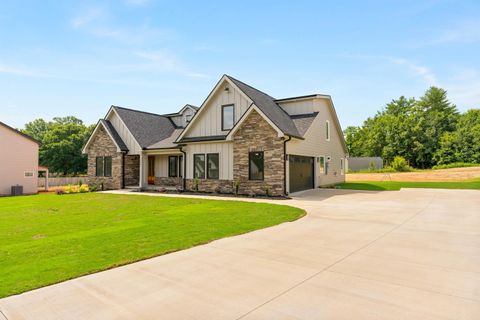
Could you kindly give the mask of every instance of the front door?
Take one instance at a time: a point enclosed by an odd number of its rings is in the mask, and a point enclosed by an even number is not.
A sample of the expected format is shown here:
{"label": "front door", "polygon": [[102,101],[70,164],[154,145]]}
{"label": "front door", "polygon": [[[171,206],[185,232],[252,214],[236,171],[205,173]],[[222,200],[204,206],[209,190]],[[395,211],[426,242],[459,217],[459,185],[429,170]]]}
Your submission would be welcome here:
{"label": "front door", "polygon": [[155,156],[148,156],[148,184],[151,185],[155,184]]}

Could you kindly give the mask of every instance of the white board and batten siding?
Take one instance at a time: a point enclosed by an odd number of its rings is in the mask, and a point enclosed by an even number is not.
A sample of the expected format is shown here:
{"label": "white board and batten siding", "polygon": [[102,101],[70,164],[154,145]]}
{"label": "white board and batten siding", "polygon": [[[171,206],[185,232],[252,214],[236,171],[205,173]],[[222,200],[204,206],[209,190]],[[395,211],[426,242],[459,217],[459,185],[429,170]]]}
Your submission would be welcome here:
{"label": "white board and batten siding", "polygon": [[[319,186],[328,185],[345,181],[345,170],[341,171],[341,164],[342,158],[344,167],[346,154],[343,148],[341,140],[343,138],[339,133],[336,127],[336,123],[328,105],[328,101],[324,99],[317,99],[308,100],[282,104],[281,106],[290,114],[306,114],[315,112],[319,113],[304,136],[305,140],[293,139],[286,144],[287,154],[315,157],[315,164],[314,168],[315,180],[315,186]],[[329,164],[328,174],[320,173],[319,166],[319,162],[317,162],[317,158],[322,156],[326,157],[331,157]],[[328,141],[326,135],[326,121],[330,122],[330,140]],[[288,170],[288,164],[287,167],[287,186],[289,177]]]}
{"label": "white board and batten siding", "polygon": [[129,150],[128,154],[141,154],[142,150],[138,144],[130,133],[128,129],[123,123],[122,121],[115,112],[111,112],[108,117],[107,120],[109,120],[112,124],[118,133],[121,138],[124,142]]}
{"label": "white board and batten siding", "polygon": [[[220,86],[218,91],[213,95],[206,105],[202,106],[202,111],[195,117],[198,117],[185,134],[185,137],[214,136],[219,135],[224,135],[228,134],[228,130],[222,132],[222,106],[225,105],[234,104],[235,108],[235,124],[246,111],[251,104],[251,100],[233,86],[226,81],[224,81]],[[223,89],[228,85],[229,89],[227,92]]]}
{"label": "white board and batten siding", "polygon": [[189,121],[188,119],[192,119],[195,112],[189,107],[186,107],[184,111],[180,114],[177,116],[172,116],[170,117],[173,122],[174,122],[176,126],[181,127],[186,127]]}
{"label": "white board and batten siding", "polygon": [[194,154],[198,154],[219,153],[219,180],[233,180],[233,142],[211,142],[209,143],[200,143],[190,144],[184,148],[187,154],[187,162],[186,179],[193,179],[193,160]]}

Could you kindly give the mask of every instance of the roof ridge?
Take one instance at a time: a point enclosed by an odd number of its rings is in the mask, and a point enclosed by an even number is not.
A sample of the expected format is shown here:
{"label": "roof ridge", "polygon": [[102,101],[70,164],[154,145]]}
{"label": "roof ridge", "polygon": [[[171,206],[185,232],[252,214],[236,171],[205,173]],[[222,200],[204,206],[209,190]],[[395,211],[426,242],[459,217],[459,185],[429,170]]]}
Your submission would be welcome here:
{"label": "roof ridge", "polygon": [[30,140],[38,144],[39,145],[43,144],[38,140],[34,138],[29,135],[24,133],[19,130],[8,125],[7,124],[0,121],[0,125],[1,125],[10,130],[24,137],[25,138]]}
{"label": "roof ridge", "polygon": [[255,90],[267,96],[273,100],[275,101],[276,99],[270,95],[244,82],[233,77],[229,75],[225,74],[225,76],[229,78],[239,82],[244,85],[250,87],[250,88]]}
{"label": "roof ridge", "polygon": [[318,112],[313,112],[309,113],[299,114],[289,115],[291,119],[299,118],[303,118],[316,116],[320,113]]}
{"label": "roof ridge", "polygon": [[139,110],[129,108],[118,106],[112,105],[113,108],[123,109],[124,110],[136,112],[141,113],[157,116],[163,117],[165,118],[169,118],[166,116],[161,114],[150,112]]}

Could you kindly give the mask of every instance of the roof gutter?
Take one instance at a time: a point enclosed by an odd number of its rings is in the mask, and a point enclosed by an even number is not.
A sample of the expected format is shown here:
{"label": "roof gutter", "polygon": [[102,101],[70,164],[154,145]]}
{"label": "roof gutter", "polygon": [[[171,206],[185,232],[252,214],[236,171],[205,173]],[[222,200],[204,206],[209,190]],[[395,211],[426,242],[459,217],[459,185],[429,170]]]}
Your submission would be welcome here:
{"label": "roof gutter", "polygon": [[287,190],[286,192],[287,187],[286,166],[287,157],[286,148],[286,143],[292,139],[292,138],[290,135],[287,140],[286,138],[283,142],[284,156],[284,194],[287,195],[288,195]]}
{"label": "roof gutter", "polygon": [[186,159],[187,161],[186,153],[183,149],[184,145],[182,145],[181,147],[180,145],[180,150],[183,154],[183,187],[183,191],[186,191]]}

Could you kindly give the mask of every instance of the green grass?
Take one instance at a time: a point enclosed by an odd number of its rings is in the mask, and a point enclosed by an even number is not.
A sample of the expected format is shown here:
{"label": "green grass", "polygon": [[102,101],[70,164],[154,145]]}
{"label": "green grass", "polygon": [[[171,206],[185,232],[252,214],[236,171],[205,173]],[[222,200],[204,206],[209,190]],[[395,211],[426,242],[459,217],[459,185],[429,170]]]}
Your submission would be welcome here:
{"label": "green grass", "polygon": [[479,180],[456,182],[410,182],[388,181],[377,181],[355,182],[351,182],[343,183],[336,185],[336,188],[341,189],[364,190],[399,190],[402,188],[431,188],[454,189],[480,189],[480,178]]}
{"label": "green grass", "polygon": [[0,198],[0,298],[76,277],[155,256],[187,248],[221,238],[236,235],[286,222],[295,220],[304,215],[304,211],[296,208],[262,203],[144,196],[90,193],[58,196],[53,194],[18,197]]}

